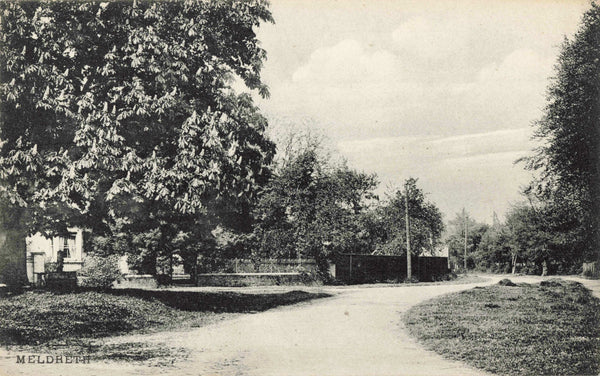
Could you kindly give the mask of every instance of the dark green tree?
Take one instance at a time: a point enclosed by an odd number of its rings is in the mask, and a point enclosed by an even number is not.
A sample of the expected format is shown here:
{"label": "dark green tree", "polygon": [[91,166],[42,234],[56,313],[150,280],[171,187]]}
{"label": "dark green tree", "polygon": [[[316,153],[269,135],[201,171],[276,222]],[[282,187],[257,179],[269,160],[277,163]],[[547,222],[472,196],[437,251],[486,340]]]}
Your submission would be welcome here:
{"label": "dark green tree", "polygon": [[515,273],[518,260],[518,253],[514,251],[511,245],[510,233],[507,225],[496,223],[491,226],[481,226],[481,230],[485,230],[482,235],[473,255],[473,259],[476,267],[483,270],[497,272],[510,272]]}
{"label": "dark green tree", "polygon": [[[599,260],[600,254],[600,163],[600,7],[593,2],[591,8],[584,14],[580,28],[571,40],[565,39],[548,92],[548,101],[543,118],[535,124],[536,128],[535,136],[543,145],[536,149],[534,155],[526,159],[527,168],[539,172],[539,179],[533,182],[526,193],[544,201],[544,206],[568,215],[566,219],[554,216],[546,217],[546,222],[556,221],[551,226],[559,230],[564,238],[570,238],[573,242],[563,247],[563,258],[569,258],[574,262],[585,260]],[[575,216],[568,213],[578,213]]]}
{"label": "dark green tree", "polygon": [[[259,77],[265,51],[261,49],[254,30],[262,21],[272,22],[266,1],[209,1],[188,0],[157,2],[0,2],[0,140],[0,188],[10,204],[27,210],[29,219],[23,223],[26,234],[42,230],[51,233],[64,231],[67,225],[83,226],[102,236],[110,236],[119,231],[129,232],[129,243],[139,234],[152,234],[158,227],[157,243],[148,251],[154,259],[159,249],[167,251],[179,232],[163,224],[182,222],[184,230],[193,238],[195,225],[205,226],[210,210],[216,207],[234,207],[227,212],[249,212],[247,201],[266,180],[275,146],[263,135],[267,123],[247,94],[236,95],[231,85],[235,76],[264,96],[269,93]],[[134,222],[140,217],[147,218],[142,223]]]}
{"label": "dark green tree", "polygon": [[[445,241],[448,247],[449,255],[452,264],[456,268],[464,270],[465,258],[466,257],[466,263],[468,269],[473,269],[476,265],[477,256],[475,253],[481,241],[489,226],[483,223],[479,223],[470,216],[467,211],[463,209],[462,213],[456,213],[455,218],[448,221],[448,231],[445,236]],[[466,255],[465,257],[465,234],[466,236]]]}
{"label": "dark green tree", "polygon": [[566,205],[552,201],[535,200],[531,197],[531,200],[516,205],[508,212],[506,223],[509,233],[508,244],[513,252],[528,265],[526,271],[532,273],[550,274],[559,273],[574,273],[581,265],[573,262],[582,260],[583,244],[572,249],[574,245],[578,244],[584,236],[572,230],[577,220],[577,213],[571,213]]}
{"label": "dark green tree", "polygon": [[408,191],[408,205],[411,254],[418,255],[425,250],[433,251],[439,243],[444,229],[441,213],[435,204],[427,200],[422,190],[417,185],[417,179],[411,178],[406,180],[405,189],[397,191],[388,196],[387,202],[383,203],[379,209],[385,233],[380,242],[377,253],[395,255],[406,255],[406,223],[405,219],[406,209],[406,195]]}
{"label": "dark green tree", "polygon": [[360,218],[368,206],[368,201],[374,197],[372,190],[376,187],[377,182],[374,176],[354,171],[344,166],[331,166],[324,163],[315,150],[306,150],[285,163],[265,188],[255,208],[256,225],[254,235],[256,257],[303,258],[313,258],[318,262],[320,270],[324,275],[327,271],[327,261],[332,252],[355,252],[367,244],[368,234],[360,229]]}
{"label": "dark green tree", "polygon": [[541,273],[545,275],[549,272],[547,268],[549,260],[553,257],[552,248],[550,245],[552,236],[539,213],[534,207],[526,203],[523,203],[512,208],[508,213],[506,223],[511,235],[511,241],[512,245],[518,253],[522,255],[527,266],[525,271],[532,273]]}

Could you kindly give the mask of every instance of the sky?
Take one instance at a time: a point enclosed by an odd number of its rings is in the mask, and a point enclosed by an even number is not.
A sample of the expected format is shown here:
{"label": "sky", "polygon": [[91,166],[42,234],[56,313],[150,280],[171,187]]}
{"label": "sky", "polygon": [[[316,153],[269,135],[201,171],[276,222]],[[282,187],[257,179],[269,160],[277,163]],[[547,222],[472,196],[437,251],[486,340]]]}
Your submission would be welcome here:
{"label": "sky", "polygon": [[263,70],[263,80],[270,88],[271,98],[256,100],[276,132],[285,132],[289,124],[303,124],[326,136],[330,144],[354,169],[377,174],[380,181],[379,194],[398,186],[409,177],[419,178],[418,184],[443,213],[445,220],[452,219],[464,207],[473,218],[489,224],[495,211],[501,219],[511,205],[520,200],[519,190],[532,176],[514,161],[528,154],[535,144],[531,139],[533,122],[542,117],[547,87],[563,40],[577,30],[582,14],[589,6],[588,1],[481,0],[477,1],[447,0],[441,1],[273,0],[270,7],[276,24],[262,24],[256,32],[268,57]]}

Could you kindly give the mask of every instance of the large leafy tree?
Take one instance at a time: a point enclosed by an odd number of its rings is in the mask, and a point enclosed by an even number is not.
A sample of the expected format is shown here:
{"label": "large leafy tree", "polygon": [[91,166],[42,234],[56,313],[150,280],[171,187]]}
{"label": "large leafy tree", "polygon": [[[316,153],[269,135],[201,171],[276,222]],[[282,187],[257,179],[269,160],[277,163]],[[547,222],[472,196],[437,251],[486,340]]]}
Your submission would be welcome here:
{"label": "large leafy tree", "polygon": [[415,255],[421,254],[425,250],[433,251],[439,243],[444,227],[440,210],[435,204],[427,200],[421,188],[417,187],[417,179],[410,178],[405,181],[405,189],[396,191],[388,197],[387,202],[383,203],[378,210],[381,220],[381,224],[385,230],[379,241],[378,253],[396,255],[406,254],[406,194],[408,197],[409,231],[410,235],[411,253]]}
{"label": "large leafy tree", "polygon": [[507,226],[496,222],[493,226],[482,226],[482,229],[485,229],[477,246],[473,255],[474,262],[477,268],[499,272],[505,272],[512,271],[513,275],[516,271],[516,266],[519,254],[511,247],[510,234]]}
{"label": "large leafy tree", "polygon": [[[542,141],[542,146],[537,149],[535,155],[527,159],[527,167],[539,172],[539,180],[533,182],[527,192],[546,202],[552,208],[566,214],[568,220],[561,218],[553,225],[562,232],[563,236],[573,238],[573,242],[563,250],[576,262],[581,253],[585,259],[598,259],[600,250],[600,162],[600,7],[593,2],[591,8],[584,14],[580,29],[571,40],[565,40],[548,93],[548,101],[544,117],[536,123],[536,137]],[[553,218],[549,217],[546,222],[551,222]]]}
{"label": "large leafy tree", "polygon": [[[0,176],[3,195],[14,208],[27,208],[26,232],[44,231],[51,234],[64,231],[67,225],[80,225],[92,229],[96,234],[107,235],[120,230],[147,232],[158,228],[164,245],[169,229],[163,224],[171,222],[204,223],[211,207],[229,207],[228,212],[248,212],[243,206],[266,179],[274,147],[264,136],[266,122],[247,94],[237,95],[230,86],[236,77],[265,96],[269,93],[259,77],[265,55],[253,30],[262,22],[272,20],[266,1],[210,1],[188,0],[156,2],[4,2],[0,4],[0,113]],[[134,221],[146,217],[144,223]]]}
{"label": "large leafy tree", "polygon": [[449,256],[456,268],[464,269],[465,257],[467,268],[475,268],[477,255],[475,253],[484,235],[489,228],[486,224],[480,223],[473,219],[464,208],[461,213],[456,213],[454,218],[448,221],[448,230],[445,236],[445,241],[448,246]]}
{"label": "large leafy tree", "polygon": [[256,252],[258,257],[315,258],[322,272],[326,273],[327,259],[333,252],[357,252],[367,244],[366,234],[360,227],[361,219],[368,207],[369,200],[374,198],[373,191],[377,184],[375,176],[362,173],[352,170],[343,165],[338,166],[330,165],[319,158],[316,151],[310,148],[288,159],[276,173],[263,191],[255,209],[256,222],[254,234]]}
{"label": "large leafy tree", "polygon": [[511,236],[511,244],[517,252],[523,256],[525,263],[534,266],[534,270],[527,269],[527,271],[538,272],[542,271],[543,274],[547,274],[547,268],[548,262],[553,256],[552,249],[550,245],[553,236],[547,229],[546,225],[541,217],[539,212],[531,205],[523,203],[512,208],[508,213],[506,222]]}
{"label": "large leafy tree", "polygon": [[572,230],[577,219],[563,203],[556,203],[552,201],[532,200],[514,206],[507,214],[506,225],[509,236],[506,243],[519,258],[529,265],[526,271],[534,273],[574,273],[579,265],[573,260],[581,260],[585,245],[579,243],[585,236]]}

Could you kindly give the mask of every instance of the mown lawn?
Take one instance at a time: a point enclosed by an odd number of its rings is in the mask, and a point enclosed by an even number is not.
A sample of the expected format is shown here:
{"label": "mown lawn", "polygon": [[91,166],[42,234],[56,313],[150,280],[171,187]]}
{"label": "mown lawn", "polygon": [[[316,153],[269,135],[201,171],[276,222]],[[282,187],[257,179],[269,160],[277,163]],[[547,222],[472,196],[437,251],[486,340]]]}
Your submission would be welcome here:
{"label": "mown lawn", "polygon": [[598,375],[600,371],[600,300],[592,296],[580,283],[553,279],[537,285],[521,284],[514,286],[497,285],[474,289],[448,295],[425,302],[410,309],[404,318],[409,331],[421,341],[425,347],[449,358],[463,361],[478,368],[498,374],[517,375]]}
{"label": "mown lawn", "polygon": [[151,358],[164,359],[166,354],[176,355],[184,349],[174,349],[142,343],[127,343],[119,345],[106,345],[98,338],[129,333],[140,333],[202,326],[240,314],[265,310],[280,305],[290,304],[330,295],[295,291],[283,293],[251,294],[224,292],[202,293],[157,291],[156,293],[140,291],[137,297],[134,290],[116,291],[112,293],[88,291],[84,292],[58,293],[34,291],[0,299],[0,346],[26,348],[30,351],[68,351],[85,346],[86,354],[96,358],[146,361]]}

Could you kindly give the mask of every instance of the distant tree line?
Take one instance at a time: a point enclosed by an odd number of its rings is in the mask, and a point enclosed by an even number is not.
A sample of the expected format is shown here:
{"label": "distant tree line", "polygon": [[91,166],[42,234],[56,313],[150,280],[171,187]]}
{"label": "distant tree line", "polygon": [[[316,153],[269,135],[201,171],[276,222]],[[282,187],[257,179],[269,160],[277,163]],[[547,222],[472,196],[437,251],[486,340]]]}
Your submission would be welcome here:
{"label": "distant tree line", "polygon": [[[475,270],[502,273],[555,274],[575,274],[580,272],[583,260],[576,248],[558,247],[556,242],[562,235],[558,233],[551,233],[547,231],[548,222],[544,222],[544,217],[552,215],[557,221],[562,221],[562,213],[542,213],[539,208],[534,207],[528,202],[524,201],[515,205],[507,212],[505,221],[501,222],[496,217],[492,225],[475,221],[464,212],[456,215],[454,219],[449,221],[448,231],[445,235],[445,240],[448,247],[451,264],[455,270],[465,270],[465,258],[466,260],[466,270]],[[562,238],[566,245],[571,239]]]}

